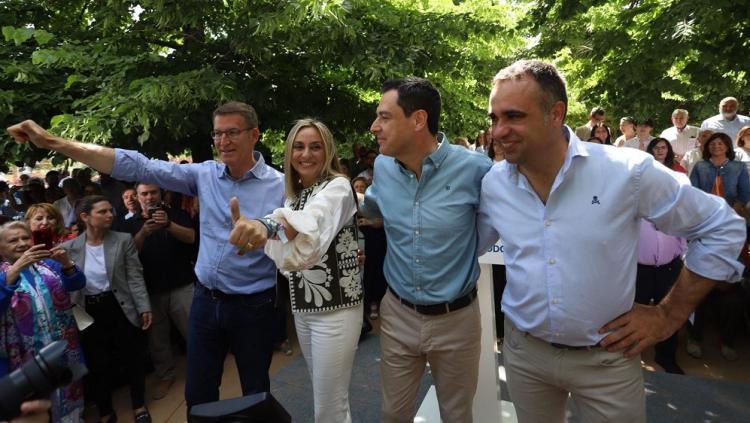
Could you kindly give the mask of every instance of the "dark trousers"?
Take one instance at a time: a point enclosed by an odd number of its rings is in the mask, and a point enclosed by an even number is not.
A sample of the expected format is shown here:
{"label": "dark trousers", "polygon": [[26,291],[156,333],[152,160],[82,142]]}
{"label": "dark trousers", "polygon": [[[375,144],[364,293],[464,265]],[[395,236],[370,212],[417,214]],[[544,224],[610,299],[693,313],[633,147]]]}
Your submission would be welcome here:
{"label": "dark trousers", "polygon": [[186,387],[185,394],[188,409],[194,405],[219,400],[219,388],[223,372],[224,361],[229,351],[234,355],[238,369],[243,395],[270,391],[270,381],[268,373],[272,357],[277,317],[274,305],[275,297],[275,288],[249,295],[214,296],[202,284],[198,283],[195,290],[188,325]]}
{"label": "dark trousers", "polygon": [[[653,266],[638,264],[637,269],[635,303],[648,305],[652,299],[654,304],[658,304],[668,293],[676,281],[680,273],[683,266],[682,258],[678,257],[671,262],[665,265],[659,266]],[[655,345],[655,361],[661,365],[663,363],[676,363],[676,354],[678,343],[678,336],[676,331],[671,337]]]}
{"label": "dark trousers", "polygon": [[504,314],[501,307],[503,293],[507,283],[506,270],[505,265],[498,265],[492,264],[493,287],[493,291],[495,314],[496,334],[497,338],[504,338]]}
{"label": "dark trousers", "polygon": [[94,323],[82,333],[82,342],[89,371],[88,380],[90,384],[89,389],[98,408],[101,417],[113,413],[112,400],[113,380],[119,367],[124,366],[129,384],[132,408],[136,409],[144,406],[145,376],[144,360],[146,349],[146,339],[143,331],[128,321],[113,293],[97,296],[98,302],[92,303],[87,300],[86,311],[94,318]]}

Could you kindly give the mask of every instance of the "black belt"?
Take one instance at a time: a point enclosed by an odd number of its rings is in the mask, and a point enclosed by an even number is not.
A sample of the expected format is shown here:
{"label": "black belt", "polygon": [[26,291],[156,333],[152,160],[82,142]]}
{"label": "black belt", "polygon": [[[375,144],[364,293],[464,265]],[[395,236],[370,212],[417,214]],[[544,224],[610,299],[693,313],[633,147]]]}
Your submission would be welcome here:
{"label": "black belt", "polygon": [[415,305],[402,298],[388,285],[388,288],[392,295],[402,304],[416,311],[421,314],[430,315],[439,315],[444,314],[461,309],[471,304],[477,295],[477,290],[475,286],[469,293],[450,302],[430,305]]}
{"label": "black belt", "polygon": [[85,298],[85,303],[88,305],[97,304],[106,300],[114,296],[112,291],[106,291],[99,294],[91,295],[86,295]]}
{"label": "black belt", "polygon": [[217,289],[210,289],[199,283],[198,285],[199,289],[203,291],[204,295],[208,296],[215,300],[224,301],[229,301],[235,299],[248,298],[260,295],[264,295],[270,291],[274,291],[276,288],[270,288],[266,290],[250,294],[228,294],[224,292]]}
{"label": "black belt", "polygon": [[[558,349],[578,351],[579,350],[590,350],[598,348],[602,347],[600,343],[594,344],[596,345],[582,346],[571,346],[562,344],[554,343],[548,343],[553,347]],[[547,341],[542,341],[545,342]]]}

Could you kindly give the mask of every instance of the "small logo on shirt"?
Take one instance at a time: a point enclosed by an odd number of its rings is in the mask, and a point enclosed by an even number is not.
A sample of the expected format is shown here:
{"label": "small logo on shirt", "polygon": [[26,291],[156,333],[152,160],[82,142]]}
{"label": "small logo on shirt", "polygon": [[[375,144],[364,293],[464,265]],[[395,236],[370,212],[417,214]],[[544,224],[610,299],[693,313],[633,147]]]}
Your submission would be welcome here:
{"label": "small logo on shirt", "polygon": [[598,197],[599,196],[593,196],[591,203],[593,206],[593,204],[597,204],[601,205],[600,204]]}
{"label": "small logo on shirt", "polygon": [[451,188],[451,186],[450,185],[446,185],[445,189],[448,190],[452,189]]}

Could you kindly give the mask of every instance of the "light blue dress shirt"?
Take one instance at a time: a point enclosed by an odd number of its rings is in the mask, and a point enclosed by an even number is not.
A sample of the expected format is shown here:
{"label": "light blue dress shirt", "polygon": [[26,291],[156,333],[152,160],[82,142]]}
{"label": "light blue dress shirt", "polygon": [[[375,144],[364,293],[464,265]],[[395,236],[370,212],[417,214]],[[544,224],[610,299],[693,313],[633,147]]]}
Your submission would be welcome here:
{"label": "light blue dress shirt", "polygon": [[688,269],[707,278],[723,281],[738,281],[744,267],[736,260],[745,239],[745,223],[721,198],[709,195],[691,186],[685,177],[655,162],[652,156],[638,150],[582,142],[566,127],[569,139],[566,158],[554,182],[546,206],[516,166],[505,161],[494,165],[484,178],[478,222],[480,247],[491,245],[499,236],[503,239],[507,281],[502,302],[503,312],[518,328],[546,341],[575,346],[594,345],[605,336],[597,333],[602,326],[632,308],[634,300],[640,218],[650,220],[663,233],[688,238],[689,246],[685,261]]}
{"label": "light blue dress shirt", "polygon": [[229,175],[224,164],[212,160],[194,164],[180,164],[158,160],[150,160],[136,151],[116,149],[115,162],[112,174],[115,178],[130,181],[141,181],[157,185],[163,188],[199,198],[200,206],[200,245],[195,271],[200,282],[209,289],[217,289],[228,294],[249,294],[259,292],[275,286],[276,266],[261,250],[238,255],[238,249],[228,242],[233,225],[228,201],[234,196],[238,197],[242,215],[249,218],[264,217],[283,205],[284,193],[283,174],[266,165],[260,153],[254,152],[256,165],[241,178],[236,180]]}
{"label": "light blue dress shirt", "polygon": [[415,304],[425,305],[449,302],[466,294],[475,286],[479,273],[477,258],[476,216],[478,208],[481,180],[491,165],[489,157],[452,144],[443,134],[438,134],[440,143],[437,149],[423,160],[420,178],[392,157],[379,155],[375,163],[373,184],[368,188],[361,211],[368,216],[383,218],[387,241],[387,254],[385,258],[384,272],[388,285],[401,297]]}

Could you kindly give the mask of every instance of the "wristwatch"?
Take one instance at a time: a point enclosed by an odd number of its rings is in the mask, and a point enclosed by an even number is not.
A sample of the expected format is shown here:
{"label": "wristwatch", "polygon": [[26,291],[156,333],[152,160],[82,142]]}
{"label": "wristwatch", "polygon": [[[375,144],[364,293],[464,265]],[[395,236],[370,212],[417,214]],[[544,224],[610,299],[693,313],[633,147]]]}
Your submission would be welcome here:
{"label": "wristwatch", "polygon": [[255,219],[260,222],[266,227],[267,231],[267,238],[271,240],[274,236],[278,236],[282,243],[286,243],[289,241],[286,235],[284,226],[279,222],[273,219],[268,217],[263,217],[265,218]]}

